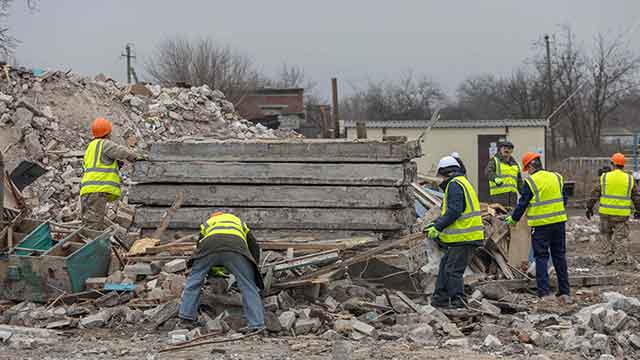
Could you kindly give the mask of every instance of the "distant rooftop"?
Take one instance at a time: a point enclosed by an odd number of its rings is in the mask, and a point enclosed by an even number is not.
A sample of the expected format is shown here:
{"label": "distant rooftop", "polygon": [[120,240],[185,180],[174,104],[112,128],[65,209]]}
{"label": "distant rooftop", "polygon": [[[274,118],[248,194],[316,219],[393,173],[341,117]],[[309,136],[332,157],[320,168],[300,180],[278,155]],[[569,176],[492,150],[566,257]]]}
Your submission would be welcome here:
{"label": "distant rooftop", "polygon": [[[433,128],[492,128],[515,127],[546,127],[548,124],[545,119],[504,119],[502,120],[441,120],[435,123]],[[430,120],[389,120],[385,121],[366,121],[367,128],[426,128]],[[344,120],[344,128],[356,128],[356,121],[353,120]]]}

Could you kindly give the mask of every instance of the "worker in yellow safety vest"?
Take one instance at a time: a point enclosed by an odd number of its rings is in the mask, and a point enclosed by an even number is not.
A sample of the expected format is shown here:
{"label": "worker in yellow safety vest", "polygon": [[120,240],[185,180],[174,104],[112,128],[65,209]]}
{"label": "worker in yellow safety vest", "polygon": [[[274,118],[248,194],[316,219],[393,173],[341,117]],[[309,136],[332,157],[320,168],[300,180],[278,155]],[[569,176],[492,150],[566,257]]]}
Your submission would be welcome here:
{"label": "worker in yellow safety vest", "polygon": [[498,143],[498,151],[495,156],[490,159],[485,170],[485,174],[489,182],[489,192],[492,202],[500,203],[505,206],[513,207],[516,203],[518,194],[523,184],[522,179],[522,173],[519,165],[512,155],[514,148],[513,143],[505,140]]}
{"label": "worker in yellow safety vest", "polygon": [[198,327],[198,308],[202,284],[210,271],[220,274],[223,269],[234,275],[237,284],[242,294],[242,303],[247,326],[239,330],[243,332],[262,332],[265,328],[264,309],[259,290],[263,288],[262,278],[257,265],[260,259],[260,251],[257,241],[245,223],[238,216],[216,210],[205,223],[200,226],[200,235],[196,250],[190,260],[192,266],[190,275],[183,290],[179,312],[180,322],[179,327],[188,328]]}
{"label": "worker in yellow safety vest", "polygon": [[556,272],[559,290],[556,295],[561,303],[571,303],[570,288],[567,269],[566,252],[566,240],[565,224],[567,220],[567,215],[565,209],[567,198],[564,186],[564,179],[560,174],[544,170],[538,153],[526,152],[522,159],[524,170],[528,172],[523,176],[525,184],[522,188],[521,197],[511,216],[504,220],[510,225],[515,225],[522,217],[526,210],[528,225],[533,228],[531,238],[536,267],[537,295],[547,301],[553,301],[557,298],[552,296],[550,292],[547,267],[550,254]]}
{"label": "worker in yellow safety vest", "polygon": [[598,182],[592,192],[586,208],[586,216],[589,220],[593,215],[593,209],[597,201],[599,201],[600,228],[601,240],[606,249],[606,256],[604,263],[608,265],[614,263],[625,264],[629,262],[628,253],[628,240],[630,232],[629,219],[632,212],[632,202],[636,210],[633,217],[640,218],[640,193],[632,175],[624,172],[625,158],[622,153],[614,153],[611,158],[612,170],[601,174]]}
{"label": "worker in yellow safety vest", "polygon": [[442,205],[441,214],[434,222],[427,225],[424,230],[429,238],[436,240],[445,253],[441,260],[435,290],[431,299],[431,304],[436,307],[447,308],[459,308],[465,306],[465,301],[463,275],[473,253],[478,246],[483,244],[484,238],[484,229],[481,215],[480,204],[474,188],[461,171],[459,164],[453,156],[445,156],[438,162],[437,175],[444,180],[440,185],[445,194]]}
{"label": "worker in yellow safety vest", "polygon": [[132,162],[145,157],[145,156],[118,144],[111,140],[112,126],[111,122],[104,118],[96,118],[91,126],[93,139],[86,148],[84,156],[84,170],[80,185],[81,213],[82,225],[87,228],[99,231],[105,228],[104,218],[106,214],[106,203],[117,200],[121,197],[121,178],[119,172],[119,161],[128,161]]}

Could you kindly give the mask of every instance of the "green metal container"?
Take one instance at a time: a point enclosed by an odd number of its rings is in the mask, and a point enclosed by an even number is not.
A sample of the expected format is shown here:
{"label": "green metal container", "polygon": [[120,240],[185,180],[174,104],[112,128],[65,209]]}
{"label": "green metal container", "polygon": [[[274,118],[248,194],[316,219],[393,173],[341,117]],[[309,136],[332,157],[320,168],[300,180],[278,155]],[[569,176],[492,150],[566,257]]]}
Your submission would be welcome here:
{"label": "green metal container", "polygon": [[85,287],[85,279],[92,277],[106,277],[111,257],[111,232],[105,232],[101,233],[93,239],[85,240],[81,235],[81,229],[58,241],[52,238],[49,223],[43,223],[26,236],[8,255],[6,270],[0,276],[0,295],[6,299],[45,302],[65,293],[69,294],[81,292]]}

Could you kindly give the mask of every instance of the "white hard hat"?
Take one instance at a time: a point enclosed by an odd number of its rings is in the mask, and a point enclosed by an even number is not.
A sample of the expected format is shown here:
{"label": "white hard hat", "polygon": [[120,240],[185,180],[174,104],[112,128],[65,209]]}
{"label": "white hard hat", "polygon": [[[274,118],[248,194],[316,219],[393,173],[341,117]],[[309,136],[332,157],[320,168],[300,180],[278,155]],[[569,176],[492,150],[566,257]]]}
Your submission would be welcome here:
{"label": "white hard hat", "polygon": [[453,152],[452,151],[451,156],[455,158],[460,158],[460,156],[458,152]]}
{"label": "white hard hat", "polygon": [[454,166],[459,167],[460,165],[459,164],[454,157],[450,156],[445,156],[439,160],[436,172],[440,172],[440,169],[449,167]]}

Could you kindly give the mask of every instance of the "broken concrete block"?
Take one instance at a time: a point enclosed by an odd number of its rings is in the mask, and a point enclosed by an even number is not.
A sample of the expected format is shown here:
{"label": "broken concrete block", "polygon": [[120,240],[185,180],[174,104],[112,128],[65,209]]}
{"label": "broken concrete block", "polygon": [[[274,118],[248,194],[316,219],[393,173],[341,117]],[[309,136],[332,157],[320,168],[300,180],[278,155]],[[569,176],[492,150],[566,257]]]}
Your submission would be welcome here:
{"label": "broken concrete block", "polygon": [[152,320],[155,324],[156,327],[158,327],[168,320],[178,315],[179,307],[179,301],[175,300],[159,306],[157,311],[153,315]]}
{"label": "broken concrete block", "polygon": [[480,290],[476,289],[472,294],[470,298],[470,300],[482,301],[480,300],[482,300],[484,296],[483,294]]}
{"label": "broken concrete block", "polygon": [[153,273],[152,269],[150,264],[138,262],[133,264],[127,265],[124,268],[124,274],[129,277],[136,278],[139,276],[143,276],[152,275]]}
{"label": "broken concrete block", "polygon": [[487,299],[483,299],[481,302],[481,308],[482,310],[497,316],[501,314],[501,309],[498,307],[490,303]]}
{"label": "broken concrete block", "polygon": [[265,325],[268,331],[276,333],[280,332],[283,329],[281,323],[280,325],[279,319],[274,312],[268,311],[264,313],[265,317]]}
{"label": "broken concrete block", "polygon": [[174,330],[168,333],[169,340],[167,341],[171,344],[175,344],[188,341],[189,340],[188,333],[189,335],[189,330],[185,329],[177,329],[179,330]]}
{"label": "broken concrete block", "polygon": [[319,328],[321,325],[320,319],[314,318],[312,319],[298,319],[295,323],[294,331],[296,335],[302,335],[307,334]]}
{"label": "broken concrete block", "polygon": [[599,332],[603,332],[604,328],[604,320],[607,310],[607,308],[603,307],[598,307],[591,312],[589,324],[590,327]]}
{"label": "broken concrete block", "polygon": [[125,315],[125,321],[130,324],[136,324],[143,320],[144,314],[141,310],[135,310],[127,309],[127,311]]}
{"label": "broken concrete block", "polygon": [[443,322],[442,324],[441,322],[442,328],[442,330],[446,333],[451,337],[464,337],[463,333],[459,330],[456,324],[452,322]]}
{"label": "broken concrete block", "polygon": [[0,343],[4,343],[8,341],[14,334],[13,332],[8,330],[2,329],[0,329]]}
{"label": "broken concrete block", "polygon": [[616,357],[610,354],[603,354],[597,359],[600,360],[616,360]]}
{"label": "broken concrete block", "polygon": [[487,335],[483,342],[483,346],[489,348],[494,348],[502,346],[502,342],[496,337],[492,335]]}
{"label": "broken concrete block", "polygon": [[263,301],[265,311],[269,311],[276,312],[278,309],[278,297],[274,295],[272,296],[266,297]]}
{"label": "broken concrete block", "polygon": [[331,330],[331,329],[326,331],[319,337],[322,339],[332,341],[336,340],[341,339],[340,333],[339,335],[335,330]]}
{"label": "broken concrete block", "polygon": [[111,316],[111,312],[104,310],[95,314],[87,316],[80,321],[80,325],[85,328],[96,328],[105,326],[108,321],[110,320]]}
{"label": "broken concrete block", "polygon": [[355,319],[353,319],[351,324],[353,328],[353,329],[366,335],[374,338],[377,336],[375,327]]}
{"label": "broken concrete block", "polygon": [[282,328],[285,330],[290,330],[293,326],[296,321],[296,314],[292,311],[286,311],[282,313],[281,313],[278,319],[280,323]]}
{"label": "broken concrete block", "polygon": [[190,340],[201,336],[201,331],[199,327],[196,327],[188,332],[187,334],[187,338]]}
{"label": "broken concrete block", "polygon": [[70,327],[72,323],[71,320],[65,319],[66,320],[61,320],[52,322],[47,324],[45,328],[48,329],[58,329],[63,328]]}
{"label": "broken concrete block", "polygon": [[174,273],[186,270],[187,266],[186,265],[186,260],[184,259],[175,259],[165,264],[163,268],[163,271],[170,273]]}
{"label": "broken concrete block", "polygon": [[205,326],[205,330],[208,332],[225,333],[229,330],[229,327],[224,320],[220,319],[213,319],[215,320],[210,320],[206,322]]}
{"label": "broken concrete block", "polygon": [[13,96],[8,95],[0,92],[0,102],[7,104],[12,104],[14,99]]}
{"label": "broken concrete block", "polygon": [[334,330],[339,333],[344,334],[349,333],[353,331],[352,320],[340,319],[334,321]]}
{"label": "broken concrete block", "polygon": [[640,336],[636,335],[637,334],[632,334],[628,339],[631,344],[637,349],[640,349]]}
{"label": "broken concrete block", "polygon": [[353,350],[354,352],[353,346],[350,342],[343,340],[338,340],[333,343],[332,348],[332,360],[351,360],[353,357]]}
{"label": "broken concrete block", "polygon": [[608,353],[610,352],[609,343],[609,338],[607,335],[601,334],[595,334],[591,340],[590,343],[592,348],[599,351],[601,353]]}
{"label": "broken concrete block", "polygon": [[605,331],[610,334],[614,334],[618,331],[624,326],[628,319],[628,315],[622,310],[617,311],[610,309],[608,309],[605,314],[603,321]]}
{"label": "broken concrete block", "polygon": [[445,347],[461,348],[465,348],[465,349],[469,347],[469,340],[466,338],[461,338],[459,339],[451,339],[447,340],[444,344]]}
{"label": "broken concrete block", "polygon": [[327,309],[331,312],[335,312],[337,309],[339,305],[339,304],[333,297],[329,296],[325,299],[324,303],[327,307]]}
{"label": "broken concrete block", "polygon": [[429,346],[437,344],[437,340],[434,336],[434,332],[432,327],[428,325],[424,324],[415,328],[411,330],[407,336],[407,340],[423,346]]}
{"label": "broken concrete block", "polygon": [[85,281],[85,287],[88,289],[102,289],[108,278],[104,277],[94,277],[92,278],[87,278]]}

